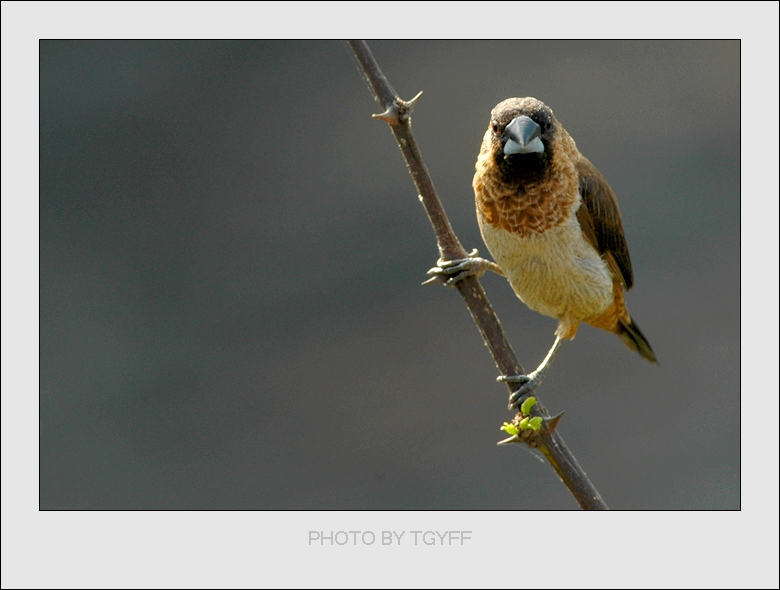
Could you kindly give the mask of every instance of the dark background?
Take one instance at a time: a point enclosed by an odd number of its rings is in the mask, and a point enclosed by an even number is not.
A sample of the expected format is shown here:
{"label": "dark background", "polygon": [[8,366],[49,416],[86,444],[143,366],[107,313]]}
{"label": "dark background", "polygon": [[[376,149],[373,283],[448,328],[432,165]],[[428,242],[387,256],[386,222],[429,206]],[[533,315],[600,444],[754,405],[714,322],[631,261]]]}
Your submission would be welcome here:
{"label": "dark background", "polygon": [[[575,509],[575,502],[547,465],[519,446],[496,448],[506,411],[506,390],[461,299],[453,289],[419,286],[438,255],[432,233],[391,132],[369,114],[379,112],[344,42],[41,42],[40,51],[40,507],[46,509]],[[534,96],[546,102],[618,194],[635,275],[628,308],[654,347],[662,366],[652,366],[613,336],[586,326],[560,353],[539,394],[553,412],[567,410],[560,431],[610,507],[617,509],[739,509],[740,42],[369,42],[382,68],[402,98],[425,92],[414,114],[414,132],[453,226],[465,246],[487,253],[477,230],[471,187],[474,163],[492,106],[510,96]],[[556,322],[527,310],[498,275],[482,280],[523,365],[536,367],[552,342]]]}

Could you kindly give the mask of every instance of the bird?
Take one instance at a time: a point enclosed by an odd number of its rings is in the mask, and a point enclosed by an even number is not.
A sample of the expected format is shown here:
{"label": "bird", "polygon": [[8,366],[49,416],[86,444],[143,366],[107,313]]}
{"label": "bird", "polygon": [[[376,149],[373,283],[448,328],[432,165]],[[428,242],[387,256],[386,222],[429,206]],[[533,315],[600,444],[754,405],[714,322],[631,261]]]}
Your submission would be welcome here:
{"label": "bird", "polygon": [[490,270],[506,277],[518,298],[534,311],[558,320],[554,343],[538,368],[527,375],[501,375],[499,381],[521,384],[510,396],[510,407],[518,407],[541,383],[563,343],[574,338],[582,322],[616,334],[627,347],[653,363],[659,364],[650,344],[626,308],[624,292],[633,286],[634,278],[616,195],[600,172],[579,151],[574,141],[546,104],[532,97],[505,99],[492,110],[489,125],[482,142],[473,182],[478,224],[484,241],[495,263],[481,258],[475,249],[466,259],[442,260],[428,273],[449,277],[448,286],[468,275],[481,275]]}

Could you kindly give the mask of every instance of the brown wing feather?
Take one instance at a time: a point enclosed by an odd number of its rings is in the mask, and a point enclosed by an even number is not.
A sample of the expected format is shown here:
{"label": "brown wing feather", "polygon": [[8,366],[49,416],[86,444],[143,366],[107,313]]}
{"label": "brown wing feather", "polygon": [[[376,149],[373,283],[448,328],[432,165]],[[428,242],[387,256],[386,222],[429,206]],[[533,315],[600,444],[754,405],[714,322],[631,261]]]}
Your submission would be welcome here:
{"label": "brown wing feather", "polygon": [[577,217],[585,236],[603,257],[616,277],[629,289],[633,286],[632,268],[616,196],[602,175],[586,158],[582,157],[576,164],[579,177],[579,188],[583,203],[577,211]]}

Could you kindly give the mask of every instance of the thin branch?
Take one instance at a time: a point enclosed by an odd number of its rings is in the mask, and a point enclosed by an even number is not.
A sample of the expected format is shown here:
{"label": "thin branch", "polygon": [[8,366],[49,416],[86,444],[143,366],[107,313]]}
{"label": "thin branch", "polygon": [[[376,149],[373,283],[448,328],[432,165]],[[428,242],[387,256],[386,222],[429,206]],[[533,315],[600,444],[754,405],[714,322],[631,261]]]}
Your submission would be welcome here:
{"label": "thin branch", "polygon": [[[408,168],[435,233],[441,258],[448,260],[465,258],[467,254],[454,232],[445,213],[411,131],[410,114],[421,94],[410,101],[403,101],[392,88],[382,72],[366,43],[354,40],[349,42],[372,89],[385,112],[373,116],[388,122],[404,157]],[[556,428],[560,416],[553,418],[539,401],[531,412],[545,418],[542,428],[532,438],[533,445],[540,450],[583,509],[608,509],[601,497],[562,439]],[[477,277],[471,276],[456,282],[456,287],[462,296],[502,375],[516,375],[525,373],[505,335],[499,321]]]}

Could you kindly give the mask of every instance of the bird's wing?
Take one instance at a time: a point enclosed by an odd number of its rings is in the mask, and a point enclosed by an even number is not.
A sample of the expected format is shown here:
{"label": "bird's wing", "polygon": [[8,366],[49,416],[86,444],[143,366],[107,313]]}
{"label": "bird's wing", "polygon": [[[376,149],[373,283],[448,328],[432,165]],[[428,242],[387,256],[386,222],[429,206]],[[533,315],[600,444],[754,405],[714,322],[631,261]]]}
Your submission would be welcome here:
{"label": "bird's wing", "polygon": [[577,217],[585,236],[605,260],[614,274],[628,290],[633,286],[632,268],[616,196],[602,175],[586,158],[582,157],[576,164],[579,177],[579,188],[583,203],[577,211]]}

